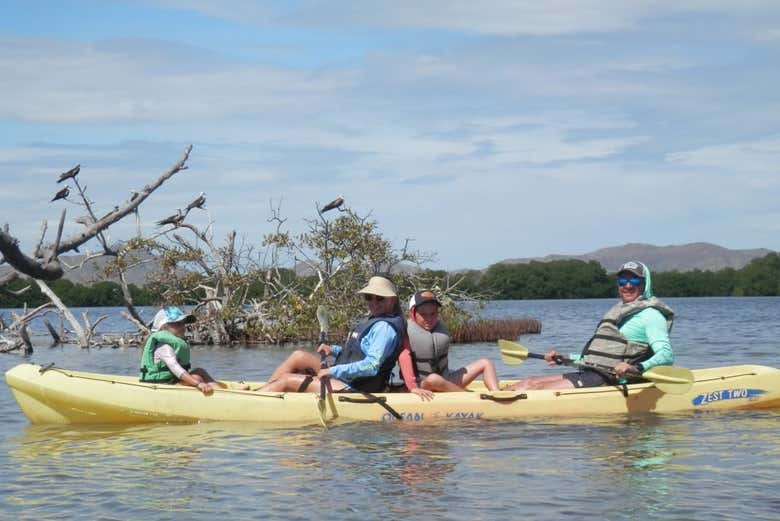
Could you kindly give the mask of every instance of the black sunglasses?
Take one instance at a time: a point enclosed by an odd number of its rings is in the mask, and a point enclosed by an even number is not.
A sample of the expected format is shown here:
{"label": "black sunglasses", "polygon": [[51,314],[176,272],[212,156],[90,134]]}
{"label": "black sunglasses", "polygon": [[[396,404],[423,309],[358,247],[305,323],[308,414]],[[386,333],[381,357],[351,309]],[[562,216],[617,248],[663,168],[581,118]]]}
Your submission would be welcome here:
{"label": "black sunglasses", "polygon": [[368,294],[364,294],[364,298],[366,302],[370,302],[370,301],[374,300],[377,302],[381,302],[385,300],[385,297],[381,296]]}

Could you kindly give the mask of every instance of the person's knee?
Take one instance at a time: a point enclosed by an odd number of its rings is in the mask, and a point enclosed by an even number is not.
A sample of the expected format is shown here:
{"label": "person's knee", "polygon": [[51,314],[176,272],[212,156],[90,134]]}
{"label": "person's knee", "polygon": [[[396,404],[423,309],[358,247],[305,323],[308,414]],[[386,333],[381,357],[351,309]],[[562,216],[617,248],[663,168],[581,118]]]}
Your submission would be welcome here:
{"label": "person's knee", "polygon": [[430,374],[422,381],[420,385],[423,389],[430,390],[436,390],[441,387],[444,383],[444,378],[437,374]]}
{"label": "person's knee", "polygon": [[302,360],[306,358],[308,354],[306,351],[302,350],[294,350],[288,358],[291,360]]}
{"label": "person's knee", "polygon": [[476,369],[480,372],[483,372],[490,367],[494,366],[493,365],[492,361],[487,358],[482,358],[478,360],[477,360],[475,364]]}
{"label": "person's knee", "polygon": [[207,376],[204,370],[200,368],[195,368],[191,370],[190,369],[189,373],[196,381],[201,382],[206,382],[206,376]]}
{"label": "person's knee", "polygon": [[288,366],[291,370],[295,371],[299,371],[309,366],[309,362],[311,358],[312,354],[302,350],[295,350],[287,359]]}

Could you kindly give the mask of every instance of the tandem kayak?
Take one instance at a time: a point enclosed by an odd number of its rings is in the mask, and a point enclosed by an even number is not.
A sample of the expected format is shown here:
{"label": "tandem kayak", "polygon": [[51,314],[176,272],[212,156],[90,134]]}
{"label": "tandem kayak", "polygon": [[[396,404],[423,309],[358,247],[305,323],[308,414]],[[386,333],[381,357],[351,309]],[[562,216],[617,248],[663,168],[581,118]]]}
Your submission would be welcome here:
{"label": "tandem kayak", "polygon": [[[372,395],[353,393],[328,394],[323,401],[317,393],[269,393],[237,390],[238,382],[223,382],[229,387],[206,396],[192,387],[141,383],[136,377],[90,373],[29,364],[21,364],[6,372],[6,380],[24,414],[33,424],[130,424],[160,422],[240,421],[279,425],[401,420],[411,422],[482,419],[497,420],[520,419],[531,417],[561,417],[650,413],[675,413],[688,411],[766,408],[780,407],[780,370],[761,365],[740,365],[693,370],[694,382],[685,393],[667,393],[652,383],[567,390],[489,391],[480,383],[472,384],[467,392],[437,393],[433,400],[425,402],[412,393],[383,393]],[[250,382],[253,389],[262,382]]]}

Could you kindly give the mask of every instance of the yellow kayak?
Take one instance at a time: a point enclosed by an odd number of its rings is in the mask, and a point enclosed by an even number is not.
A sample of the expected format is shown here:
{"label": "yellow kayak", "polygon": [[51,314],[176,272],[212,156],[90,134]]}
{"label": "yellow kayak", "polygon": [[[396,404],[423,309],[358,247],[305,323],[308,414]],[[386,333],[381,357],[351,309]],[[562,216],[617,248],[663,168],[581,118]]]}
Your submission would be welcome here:
{"label": "yellow kayak", "polygon": [[[160,422],[239,421],[277,425],[334,424],[357,421],[395,421],[398,417],[407,422],[486,419],[493,420],[520,419],[530,417],[560,417],[628,414],[635,413],[673,413],[697,410],[718,410],[780,407],[780,370],[760,365],[741,365],[693,370],[693,385],[689,383],[684,392],[664,392],[661,385],[649,383],[570,390],[488,391],[480,383],[469,386],[469,392],[438,393],[432,401],[424,401],[410,393],[391,393],[371,395],[344,393],[327,395],[323,401],[317,393],[269,393],[236,390],[237,382],[223,382],[229,387],[206,396],[192,387],[140,383],[136,377],[90,373],[29,364],[21,364],[6,372],[6,380],[24,414],[35,424],[68,424],[72,423],[123,424]],[[253,389],[261,382],[250,382]]]}

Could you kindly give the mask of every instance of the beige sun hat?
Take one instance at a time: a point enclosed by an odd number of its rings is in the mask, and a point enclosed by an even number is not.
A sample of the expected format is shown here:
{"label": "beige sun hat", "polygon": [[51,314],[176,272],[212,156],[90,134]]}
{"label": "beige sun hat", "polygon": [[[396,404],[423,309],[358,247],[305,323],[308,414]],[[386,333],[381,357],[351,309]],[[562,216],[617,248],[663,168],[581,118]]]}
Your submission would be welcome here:
{"label": "beige sun hat", "polygon": [[357,292],[360,294],[367,294],[385,297],[397,297],[397,293],[395,285],[389,279],[379,276],[372,276],[369,280],[368,284]]}

